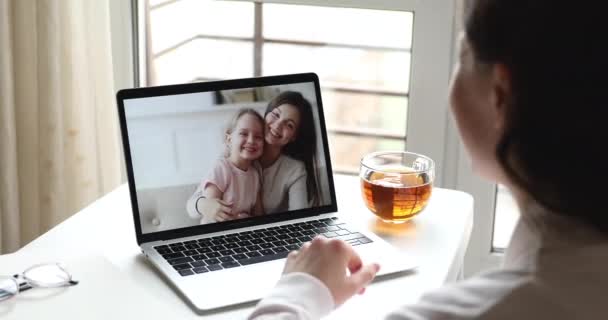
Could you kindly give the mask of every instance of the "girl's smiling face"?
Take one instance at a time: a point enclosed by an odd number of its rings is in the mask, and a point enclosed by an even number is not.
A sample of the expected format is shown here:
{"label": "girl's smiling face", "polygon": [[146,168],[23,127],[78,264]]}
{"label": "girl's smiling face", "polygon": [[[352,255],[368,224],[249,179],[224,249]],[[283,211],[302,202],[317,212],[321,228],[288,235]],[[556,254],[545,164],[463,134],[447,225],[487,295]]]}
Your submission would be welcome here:
{"label": "girl's smiling face", "polygon": [[281,147],[296,139],[296,138],[300,124],[301,118],[299,110],[295,106],[288,104],[282,104],[275,108],[265,116],[266,127],[265,130],[265,140],[267,144]]}
{"label": "girl's smiling face", "polygon": [[258,118],[250,114],[243,114],[238,120],[234,130],[226,136],[227,142],[230,152],[230,159],[237,161],[246,160],[255,160],[262,156],[264,140],[264,129]]}

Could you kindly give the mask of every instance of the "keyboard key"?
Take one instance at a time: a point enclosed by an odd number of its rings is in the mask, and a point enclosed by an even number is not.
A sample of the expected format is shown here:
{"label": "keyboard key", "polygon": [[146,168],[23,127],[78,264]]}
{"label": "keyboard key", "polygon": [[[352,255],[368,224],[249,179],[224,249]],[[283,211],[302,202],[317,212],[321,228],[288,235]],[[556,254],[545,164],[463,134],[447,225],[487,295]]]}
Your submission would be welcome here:
{"label": "keyboard key", "polygon": [[312,237],[308,236],[302,236],[304,237],[300,237],[298,238],[299,242],[304,243],[302,242],[307,242],[312,240]]}
{"label": "keyboard key", "polygon": [[197,240],[188,240],[190,241],[185,241],[182,243],[187,244],[193,244],[197,243]]}
{"label": "keyboard key", "polygon": [[187,250],[182,252],[184,255],[189,256],[197,255],[200,253],[196,250]]}
{"label": "keyboard key", "polygon": [[222,245],[215,245],[210,248],[214,251],[219,251],[226,250],[226,248]]}
{"label": "keyboard key", "polygon": [[232,257],[236,260],[240,260],[248,258],[245,254],[240,253],[240,254],[233,255]]}
{"label": "keyboard key", "polygon": [[364,237],[364,235],[360,233],[351,233],[353,234],[349,234],[337,237],[336,238],[344,241],[348,241],[350,240]]}
{"label": "keyboard key", "polygon": [[188,269],[184,270],[180,270],[178,271],[181,276],[189,276],[194,274],[194,272],[192,270]]}
{"label": "keyboard key", "polygon": [[205,254],[201,254],[193,256],[191,258],[197,261],[199,261],[204,260],[208,258]]}
{"label": "keyboard key", "polygon": [[242,241],[246,240],[250,240],[254,238],[249,234],[245,234],[247,235],[239,235],[238,238],[239,239]]}
{"label": "keyboard key", "polygon": [[247,248],[240,247],[238,248],[236,248],[232,250],[236,253],[245,253],[249,251],[250,250],[245,249]]}
{"label": "keyboard key", "polygon": [[336,231],[340,229],[339,227],[334,226],[330,226],[325,228],[329,231]]}
{"label": "keyboard key", "polygon": [[245,232],[240,232],[239,235],[247,235],[252,233],[252,231],[243,231]]}
{"label": "keyboard key", "polygon": [[224,250],[220,251],[220,253],[222,256],[229,256],[234,254],[236,253],[232,250]]}
{"label": "keyboard key", "polygon": [[289,244],[291,245],[287,245],[286,248],[291,251],[294,250],[300,249],[299,248],[300,246],[296,244]]}
{"label": "keyboard key", "polygon": [[274,245],[271,243],[264,243],[260,244],[260,247],[264,249],[268,249],[273,247]]}
{"label": "keyboard key", "polygon": [[187,263],[183,264],[173,265],[173,267],[174,269],[179,271],[180,270],[184,270],[189,269],[192,267]]}
{"label": "keyboard key", "polygon": [[291,238],[296,238],[304,236],[305,235],[299,232],[291,232],[293,233],[289,234]]}
{"label": "keyboard key", "polygon": [[212,249],[209,247],[202,247],[196,250],[200,253],[205,253],[212,252]]}
{"label": "keyboard key", "polygon": [[359,238],[358,241],[363,244],[374,242],[372,240],[366,237],[362,237],[364,238]]}
{"label": "keyboard key", "polygon": [[221,264],[222,267],[226,269],[240,266],[240,263],[235,261],[230,261],[232,262],[226,262]]}
{"label": "keyboard key", "polygon": [[157,252],[162,255],[168,254],[173,252],[172,250],[167,247],[167,248],[156,249]]}
{"label": "keyboard key", "polygon": [[340,236],[346,235],[350,233],[349,231],[341,229],[342,230],[337,230],[336,233]]}
{"label": "keyboard key", "polygon": [[279,240],[279,241],[272,242],[273,247],[284,246],[288,244],[287,242]]}
{"label": "keyboard key", "polygon": [[238,245],[241,247],[249,246],[253,244],[251,242],[247,240],[243,240],[243,241],[238,242]]}
{"label": "keyboard key", "polygon": [[183,258],[179,258],[168,260],[167,261],[168,263],[172,265],[177,265],[187,263],[193,261],[193,259],[189,257],[181,257]]}
{"label": "keyboard key", "polygon": [[306,235],[314,235],[315,233],[311,230],[304,230],[300,232],[301,234]]}
{"label": "keyboard key", "polygon": [[207,268],[209,271],[216,271],[221,270],[223,269],[221,265],[217,264],[212,264],[214,265],[208,265]]}
{"label": "keyboard key", "polygon": [[262,255],[256,251],[254,251],[246,253],[247,256],[251,258],[256,257],[258,257]]}
{"label": "keyboard key", "polygon": [[172,250],[175,252],[179,252],[188,250],[183,246],[175,246],[173,248],[172,246]]}
{"label": "keyboard key", "polygon": [[316,234],[320,234],[328,231],[327,228],[323,227],[319,227],[321,228],[317,228],[313,230]]}
{"label": "keyboard key", "polygon": [[201,267],[206,266],[206,263],[203,261],[193,261],[195,262],[190,262],[190,265],[193,267]]}
{"label": "keyboard key", "polygon": [[275,252],[270,249],[262,249],[264,250],[260,250],[259,253],[261,253],[263,255],[268,255],[275,254]]}
{"label": "keyboard key", "polygon": [[154,247],[154,249],[158,250],[161,249],[167,249],[170,247],[167,245],[162,245]]}
{"label": "keyboard key", "polygon": [[224,257],[220,257],[219,260],[222,262],[230,262],[235,260],[231,257],[233,256],[222,256]]}
{"label": "keyboard key", "polygon": [[216,258],[221,256],[222,255],[218,252],[210,252],[205,255],[209,258]]}
{"label": "keyboard key", "polygon": [[233,249],[239,247],[238,243],[234,242],[233,243],[229,243],[223,246],[226,247],[228,249]]}
{"label": "keyboard key", "polygon": [[180,252],[175,252],[177,253],[171,253],[162,255],[166,260],[177,258],[184,257],[184,255]]}
{"label": "keyboard key", "polygon": [[251,242],[251,243],[255,244],[259,244],[264,243],[264,240],[261,238],[254,238],[256,239],[252,239]]}
{"label": "keyboard key", "polygon": [[216,258],[211,258],[213,259],[208,259],[204,261],[207,265],[211,265],[218,264],[221,262]]}
{"label": "keyboard key", "polygon": [[278,246],[280,247],[276,247],[272,249],[275,253],[279,253],[283,252],[288,251],[287,248],[286,248],[282,246]]}
{"label": "keyboard key", "polygon": [[275,231],[270,230],[272,231],[267,231],[263,233],[266,236],[274,236],[279,234]]}
{"label": "keyboard key", "polygon": [[290,238],[291,237],[287,234],[280,234],[275,237],[280,240],[285,240]]}
{"label": "keyboard key", "polygon": [[219,240],[213,240],[210,242],[214,245],[223,245],[227,243],[228,242],[222,239],[217,239]]}
{"label": "keyboard key", "polygon": [[183,246],[183,243],[179,242],[177,242],[169,244],[170,247],[179,246]]}
{"label": "keyboard key", "polygon": [[209,272],[209,271],[206,267],[202,266],[200,267],[194,268],[193,271],[198,274],[202,273]]}
{"label": "keyboard key", "polygon": [[249,251],[255,251],[263,249],[259,246],[257,245],[254,245],[246,247]]}
{"label": "keyboard key", "polygon": [[201,247],[197,244],[186,244],[185,246],[187,249],[192,250],[200,248]]}
{"label": "keyboard key", "polygon": [[335,232],[329,231],[331,232],[327,232],[323,233],[323,237],[324,236],[327,238],[332,238],[337,236],[339,235]]}
{"label": "keyboard key", "polygon": [[241,265],[248,265],[268,261],[281,259],[287,257],[288,253],[287,251],[282,253],[266,255],[262,256],[252,257],[248,259],[244,259],[239,261]]}
{"label": "keyboard key", "polygon": [[211,244],[211,240],[207,239],[202,239],[198,241],[198,243],[201,247],[204,246],[210,246]]}
{"label": "keyboard key", "polygon": [[230,235],[230,237],[228,237],[225,239],[228,245],[229,244],[234,243],[239,241],[239,240],[236,235]]}

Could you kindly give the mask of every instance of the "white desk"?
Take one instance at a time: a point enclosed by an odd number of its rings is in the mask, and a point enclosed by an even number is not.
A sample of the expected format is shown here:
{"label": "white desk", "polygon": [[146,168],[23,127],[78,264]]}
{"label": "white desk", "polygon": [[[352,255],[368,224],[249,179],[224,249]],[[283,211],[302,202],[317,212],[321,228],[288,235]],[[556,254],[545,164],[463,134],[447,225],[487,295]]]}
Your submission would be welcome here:
{"label": "white desk", "polygon": [[[410,255],[419,259],[419,268],[413,275],[381,280],[370,285],[364,295],[353,298],[333,314],[331,318],[342,319],[355,314],[357,319],[379,318],[385,313],[403,304],[414,302],[424,293],[459,277],[473,222],[473,198],[467,194],[457,191],[435,188],[428,206],[412,223],[393,226],[378,222],[365,207],[361,198],[358,177],[336,175],[335,179],[339,211],[342,217],[371,230]],[[18,252],[32,254],[53,252],[57,256],[72,257],[94,251],[99,252],[120,270],[134,280],[131,284],[153,294],[156,301],[165,301],[152,307],[170,311],[174,319],[195,319],[199,318],[174,292],[141,255],[135,239],[128,187],[123,185],[100,199],[24,247]],[[250,312],[251,306],[229,309],[204,318],[208,319],[242,319]],[[151,303],[144,297],[132,297],[132,307],[137,308],[149,308]],[[91,304],[104,304],[99,296],[91,296]],[[108,280],[108,285],[115,290],[117,285]],[[57,315],[49,315],[49,319],[61,315],[61,310],[57,310]],[[167,319],[159,312],[159,319]],[[376,305],[382,308],[369,308]]]}

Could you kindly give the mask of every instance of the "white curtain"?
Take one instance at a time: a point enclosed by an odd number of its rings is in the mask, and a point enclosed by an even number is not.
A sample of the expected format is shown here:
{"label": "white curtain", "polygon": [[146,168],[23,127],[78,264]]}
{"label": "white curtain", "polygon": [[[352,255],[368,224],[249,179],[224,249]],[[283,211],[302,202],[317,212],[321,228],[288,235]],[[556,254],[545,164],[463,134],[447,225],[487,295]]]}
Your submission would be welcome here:
{"label": "white curtain", "polygon": [[0,241],[0,254],[16,250],[120,184],[120,154],[112,70],[110,32],[109,2],[94,0],[0,0]]}

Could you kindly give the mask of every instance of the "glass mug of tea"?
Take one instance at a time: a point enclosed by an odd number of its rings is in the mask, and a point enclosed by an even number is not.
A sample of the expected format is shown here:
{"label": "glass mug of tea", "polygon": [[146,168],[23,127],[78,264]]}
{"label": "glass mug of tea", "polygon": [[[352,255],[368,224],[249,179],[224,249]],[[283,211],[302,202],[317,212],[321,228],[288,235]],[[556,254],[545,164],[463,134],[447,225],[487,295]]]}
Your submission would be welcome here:
{"label": "glass mug of tea", "polygon": [[435,172],[433,160],[426,156],[406,151],[387,151],[368,154],[362,158],[360,166],[360,175],[362,192],[365,204],[377,217],[386,222],[395,223],[403,223],[411,219],[421,212],[427,205],[431,195]]}

